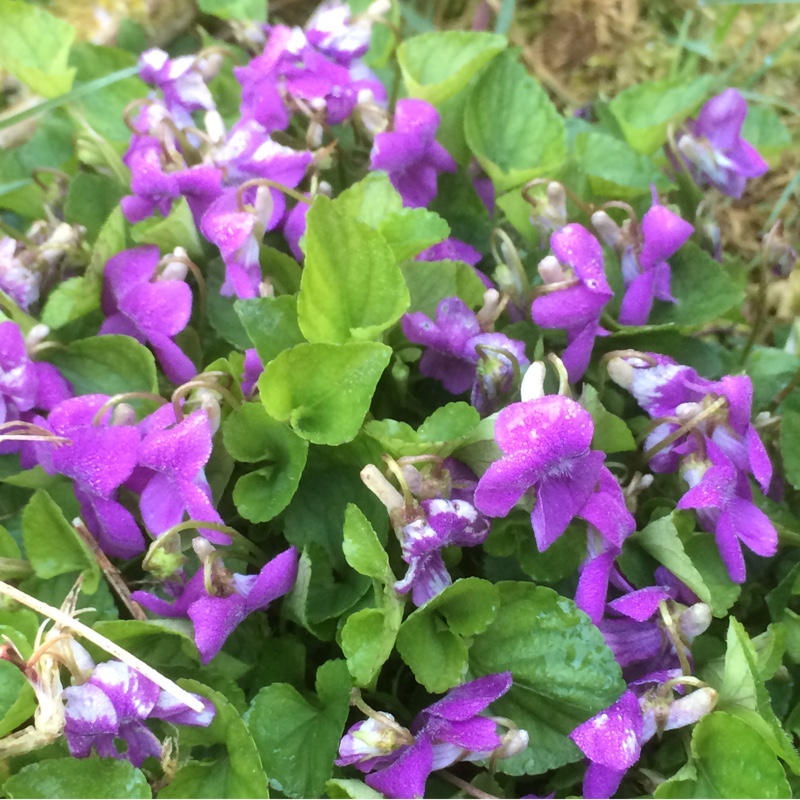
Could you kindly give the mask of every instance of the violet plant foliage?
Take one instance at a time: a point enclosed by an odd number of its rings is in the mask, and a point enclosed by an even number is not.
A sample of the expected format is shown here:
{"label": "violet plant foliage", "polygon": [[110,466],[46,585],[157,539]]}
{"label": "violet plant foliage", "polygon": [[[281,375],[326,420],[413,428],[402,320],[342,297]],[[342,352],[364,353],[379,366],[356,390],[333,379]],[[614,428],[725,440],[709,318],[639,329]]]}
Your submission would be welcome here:
{"label": "violet plant foliage", "polygon": [[[18,24],[48,33],[30,44],[38,66],[8,56],[8,79],[42,95],[46,47],[59,40],[85,87],[120,63],[137,63],[138,77],[116,77],[56,125],[42,115],[36,135],[8,151],[16,171],[0,190],[0,507],[0,672],[0,781],[6,796],[306,797],[740,796],[788,797],[800,784],[797,735],[800,385],[792,269],[797,256],[791,215],[747,243],[722,223],[775,186],[759,181],[791,136],[776,112],[706,78],[645,82],[568,120],[563,96],[552,100],[478,10],[471,30],[409,33],[400,4],[325,0],[304,26],[229,18],[177,43],[126,51],[77,43],[48,10],[24,4]],[[203,2],[201,24],[233,10]],[[44,145],[47,169],[26,180]],[[595,164],[599,142],[617,158]]]}

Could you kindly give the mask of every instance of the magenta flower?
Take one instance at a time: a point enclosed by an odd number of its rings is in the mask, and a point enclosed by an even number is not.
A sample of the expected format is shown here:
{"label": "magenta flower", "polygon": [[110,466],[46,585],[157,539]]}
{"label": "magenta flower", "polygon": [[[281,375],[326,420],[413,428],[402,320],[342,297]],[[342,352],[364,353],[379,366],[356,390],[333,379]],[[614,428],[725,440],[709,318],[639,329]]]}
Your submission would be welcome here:
{"label": "magenta flower", "polygon": [[158,87],[162,92],[165,104],[179,127],[184,128],[193,124],[191,112],[214,110],[216,106],[206,83],[218,70],[219,55],[211,59],[189,55],[170,59],[167,53],[158,48],[152,48],[142,53],[139,58],[139,75],[142,80]]}
{"label": "magenta flower", "polygon": [[510,339],[503,334],[483,331],[477,316],[458,297],[444,298],[437,306],[435,323],[421,312],[406,314],[402,320],[403,330],[409,341],[427,346],[420,361],[420,374],[439,380],[450,393],[460,394],[471,388],[473,405],[483,413],[492,413],[500,396],[512,390],[515,373],[515,361],[517,374],[529,365],[522,342]]}
{"label": "magenta flower", "polygon": [[746,477],[713,441],[707,441],[708,460],[691,455],[686,459],[682,473],[690,488],[677,504],[679,509],[695,509],[704,528],[714,534],[723,561],[732,580],[737,583],[742,583],[747,575],[741,545],[745,544],[749,550],[763,557],[773,556],[777,552],[778,539],[777,532],[768,517],[753,504],[751,490]]}
{"label": "magenta flower", "polygon": [[27,311],[30,305],[36,302],[39,298],[41,274],[33,269],[17,253],[19,243],[15,239],[3,236],[0,240],[0,289],[8,295],[23,310]]}
{"label": "magenta flower", "polygon": [[619,313],[619,323],[626,325],[646,325],[655,298],[667,302],[677,302],[671,293],[671,271],[667,259],[676,253],[692,234],[693,226],[658,202],[657,195],[653,189],[653,205],[643,218],[640,227],[632,221],[621,228],[603,211],[596,212],[592,217],[593,224],[608,245],[615,248],[621,260],[622,274],[626,289]]}
{"label": "magenta flower", "polygon": [[618,701],[576,728],[569,736],[584,753],[590,763],[585,774],[582,794],[585,799],[596,798],[600,800],[612,797],[616,792],[626,772],[639,760],[641,749],[657,732],[657,713],[662,731],[678,729],[693,724],[714,709],[718,694],[707,686],[675,699],[671,690],[665,695],[658,685],[671,678],[678,678],[681,673],[677,669],[674,674],[652,675],[631,684],[636,690],[628,689]]}
{"label": "magenta flower", "polygon": [[560,396],[546,396],[538,399],[512,404],[499,412],[495,426],[495,438],[505,456],[491,465],[481,478],[475,493],[475,504],[480,511],[492,517],[505,517],[528,490],[534,489],[536,497],[531,519],[539,551],[544,551],[564,532],[572,519],[582,511],[598,482],[605,454],[589,450],[594,430],[590,414],[573,400]]}
{"label": "magenta flower", "polygon": [[[223,524],[222,520],[213,505],[210,488],[204,474],[204,468],[210,457],[212,448],[211,433],[207,412],[198,409],[177,424],[170,406],[167,411],[142,439],[138,449],[137,460],[139,466],[150,471],[141,491],[140,508],[142,517],[149,530],[157,536],[184,520],[184,515],[193,520]],[[200,533],[210,541],[219,544],[230,544],[230,537],[223,533],[201,528]],[[143,481],[141,470],[136,478]]]}
{"label": "magenta flower", "polygon": [[[216,710],[210,701],[196,694],[191,695],[203,703],[204,710],[198,713],[180,703],[150,680],[120,661],[109,661],[97,665],[87,683],[66,688],[62,694],[66,701],[64,734],[71,754],[74,758],[88,758],[94,749],[99,757],[127,760],[139,768],[147,757],[161,758],[161,742],[144,723],[145,719],[159,719],[178,724],[207,727],[214,718]],[[116,740],[123,740],[127,747],[122,753],[118,749]]]}
{"label": "magenta flower", "polygon": [[687,120],[687,131],[678,137],[677,147],[688,166],[693,178],[701,187],[713,186],[732,198],[741,198],[748,178],[760,177],[768,171],[768,165],[753,146],[741,137],[741,132],[747,113],[747,104],[743,96],[736,89],[729,88],[709,100],[702,108],[696,120]]}
{"label": "magenta flower", "polygon": [[516,731],[511,746],[498,736],[496,721],[478,715],[509,690],[512,684],[511,672],[485,676],[463,684],[451,690],[440,700],[418,714],[409,731],[399,726],[390,714],[382,714],[352,726],[341,740],[337,766],[353,765],[366,774],[366,783],[389,798],[424,797],[426,781],[431,772],[464,760],[481,760],[490,756],[507,757],[527,747],[528,737],[524,731]]}
{"label": "magenta flower", "polygon": [[565,226],[552,234],[550,242],[555,258],[547,257],[541,263],[539,268],[549,291],[533,300],[531,311],[534,323],[544,328],[562,328],[566,331],[567,347],[561,356],[571,381],[578,381],[587,368],[596,336],[604,332],[599,324],[602,311],[613,295],[605,276],[602,249],[597,239],[582,226],[574,223]]}
{"label": "magenta flower", "polygon": [[415,606],[421,606],[445,589],[452,581],[441,555],[442,548],[449,546],[476,546],[484,541],[489,532],[490,522],[470,503],[464,500],[427,499],[420,504],[425,515],[405,526],[401,534],[402,558],[409,566],[406,576],[395,584],[395,590],[403,595],[411,591]]}
{"label": "magenta flower", "polygon": [[220,650],[229,636],[242,621],[253,612],[265,609],[274,600],[290,591],[297,577],[298,551],[293,547],[278,555],[262,567],[257,575],[244,575],[226,570],[220,558],[211,562],[211,594],[206,581],[205,568],[201,567],[189,581],[174,601],[170,603],[149,592],[137,591],[132,594],[133,599],[154,613],[169,617],[187,617],[194,623],[195,641],[203,664],[207,664]]}
{"label": "magenta flower", "polygon": [[98,334],[121,334],[130,336],[143,344],[150,343],[168,378],[178,384],[188,381],[196,374],[196,367],[172,339],[187,326],[191,315],[192,301],[191,289],[184,281],[165,271],[161,276],[156,274],[159,258],[159,249],[153,245],[146,245],[114,255],[106,264],[103,298],[103,310],[107,317]]}
{"label": "magenta flower", "polygon": [[111,423],[111,410],[107,411],[98,423],[94,423],[94,416],[109,398],[104,395],[85,395],[66,400],[55,407],[41,423],[55,434],[70,440],[69,444],[54,445],[48,442],[36,442],[34,446],[39,463],[48,474],[62,474],[73,480],[76,497],[80,503],[84,520],[106,554],[121,558],[131,558],[144,551],[144,538],[132,515],[117,499],[117,490],[132,474],[137,462],[139,431],[132,425]]}
{"label": "magenta flower", "polygon": [[397,102],[393,131],[378,134],[375,138],[371,156],[370,168],[386,171],[392,184],[401,195],[406,206],[424,207],[435,198],[437,190],[437,177],[440,172],[456,172],[456,163],[443,146],[436,142],[435,135],[440,123],[440,117],[435,108],[424,100],[404,99]]}
{"label": "magenta flower", "polygon": [[341,0],[326,0],[315,11],[305,25],[305,34],[308,42],[324,55],[342,66],[349,67],[354,60],[365,55],[369,48],[372,28],[372,22],[364,19],[353,22],[350,6]]}

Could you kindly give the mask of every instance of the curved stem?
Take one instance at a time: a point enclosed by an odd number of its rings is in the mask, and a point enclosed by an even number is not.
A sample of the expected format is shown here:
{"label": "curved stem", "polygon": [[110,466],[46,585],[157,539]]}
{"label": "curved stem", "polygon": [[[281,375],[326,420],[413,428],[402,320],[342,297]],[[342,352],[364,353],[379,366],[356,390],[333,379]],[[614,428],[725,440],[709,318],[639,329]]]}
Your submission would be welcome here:
{"label": "curved stem", "polygon": [[194,389],[203,388],[213,392],[217,392],[224,397],[232,408],[237,408],[241,405],[237,398],[226,388],[215,382],[201,380],[203,373],[198,378],[183,384],[175,390],[172,396],[172,403],[177,424],[184,420],[183,411],[180,401],[183,397]]}
{"label": "curved stem", "polygon": [[647,462],[656,454],[670,445],[687,433],[694,431],[699,424],[716,413],[720,409],[725,408],[728,404],[728,399],[724,397],[720,397],[705,409],[682,425],[678,429],[655,445],[651,449],[644,453],[643,457]]}
{"label": "curved stem", "polygon": [[281,183],[267,178],[256,178],[244,182],[237,188],[236,197],[237,206],[240,211],[245,211],[242,197],[244,192],[249,188],[262,186],[277,190],[294,199],[307,205],[311,205],[313,201],[300,192]]}
{"label": "curved stem", "polygon": [[149,572],[149,566],[156,551],[162,549],[180,533],[186,530],[198,530],[201,528],[225,533],[233,537],[244,539],[236,530],[226,525],[213,522],[206,522],[195,520],[188,520],[170,528],[155,539],[148,549],[142,561],[142,568]]}
{"label": "curved stem", "polygon": [[142,399],[151,400],[158,403],[162,406],[168,402],[165,398],[150,392],[139,392],[137,391],[117,394],[109,398],[106,402],[102,404],[93,417],[91,423],[93,426],[97,426],[100,422],[105,412],[112,408],[119,403],[131,399]]}

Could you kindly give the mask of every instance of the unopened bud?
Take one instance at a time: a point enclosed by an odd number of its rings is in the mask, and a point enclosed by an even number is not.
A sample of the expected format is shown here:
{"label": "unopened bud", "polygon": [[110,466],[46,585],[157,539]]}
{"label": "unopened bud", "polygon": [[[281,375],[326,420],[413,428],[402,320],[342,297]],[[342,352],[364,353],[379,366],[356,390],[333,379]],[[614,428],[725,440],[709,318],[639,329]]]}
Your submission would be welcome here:
{"label": "unopened bud", "polygon": [[374,464],[368,464],[361,470],[360,475],[362,481],[368,489],[373,492],[384,505],[390,514],[396,510],[401,510],[405,508],[405,503],[402,495],[388,480]]}
{"label": "unopened bud", "polygon": [[700,602],[693,605],[682,612],[679,618],[679,627],[684,636],[690,641],[707,630],[712,620],[712,613],[710,607],[704,603]]}
{"label": "unopened bud", "polygon": [[529,735],[527,731],[522,729],[513,729],[508,731],[500,737],[502,744],[493,752],[493,756],[499,759],[512,757],[522,752],[528,747],[529,741]]}
{"label": "unopened bud", "polygon": [[553,284],[563,282],[565,279],[564,269],[556,257],[552,256],[547,256],[540,261],[538,267],[538,271],[545,284]]}
{"label": "unopened bud", "polygon": [[718,694],[712,687],[702,687],[676,700],[672,703],[667,721],[664,727],[665,730],[678,729],[694,723],[713,710],[718,698]]}
{"label": "unopened bud", "polygon": [[185,280],[188,273],[188,267],[186,263],[189,257],[186,250],[182,247],[176,247],[172,254],[168,256],[163,260],[164,264],[157,279],[161,281],[170,280]]}
{"label": "unopened bud", "polygon": [[220,403],[215,393],[205,389],[200,389],[198,393],[200,400],[200,408],[206,412],[208,419],[212,437],[214,436],[219,429],[221,422],[221,412]]}
{"label": "unopened bud", "polygon": [[619,357],[615,357],[608,362],[607,369],[609,376],[616,384],[625,389],[630,389],[633,383],[634,373],[634,367],[624,359]]}
{"label": "unopened bud", "polygon": [[592,214],[591,221],[592,225],[606,245],[616,250],[619,249],[622,243],[623,235],[621,228],[605,211],[600,210]]}
{"label": "unopened bud", "polygon": [[42,323],[34,325],[25,337],[25,345],[29,353],[37,348],[37,346],[50,334],[50,328],[46,325]]}
{"label": "unopened bud", "polygon": [[191,544],[192,548],[198,557],[201,563],[205,564],[212,556],[216,551],[216,549],[208,540],[201,536],[193,537]]}
{"label": "unopened bud", "polygon": [[546,368],[544,363],[540,361],[536,361],[529,366],[523,376],[520,387],[520,396],[522,402],[538,399],[544,396],[544,382],[546,374]]}
{"label": "unopened bud", "polygon": [[112,413],[111,422],[111,426],[128,425],[136,425],[137,421],[136,413],[132,406],[127,403],[121,402],[115,406]]}

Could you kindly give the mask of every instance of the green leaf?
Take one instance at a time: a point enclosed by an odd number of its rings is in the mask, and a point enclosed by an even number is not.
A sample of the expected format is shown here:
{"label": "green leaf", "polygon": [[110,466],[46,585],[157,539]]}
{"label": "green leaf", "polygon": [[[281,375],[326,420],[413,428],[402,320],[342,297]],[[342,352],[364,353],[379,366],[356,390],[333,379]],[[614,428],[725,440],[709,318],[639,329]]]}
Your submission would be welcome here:
{"label": "green leaf", "polygon": [[397,56],[409,96],[425,100],[434,105],[440,104],[463,89],[474,75],[507,46],[507,37],[483,32],[446,31],[428,33],[405,40],[398,48]]}
{"label": "green leaf", "polygon": [[64,516],[60,508],[44,490],[37,490],[22,513],[23,538],[27,556],[36,575],[41,578],[50,578],[70,572],[82,572],[84,579],[83,589],[88,594],[94,594],[97,589],[100,577],[100,570],[96,558]]}
{"label": "green leaf", "polygon": [[267,522],[286,508],[298,488],[308,454],[308,442],[301,438],[285,425],[270,418],[261,404],[248,403],[236,409],[228,416],[223,425],[223,436],[226,449],[236,461],[248,463],[265,462],[265,465],[239,478],[234,488],[233,499],[239,512],[247,519],[253,522]]}
{"label": "green leaf", "polygon": [[198,0],[198,9],[205,14],[209,14],[225,20],[250,20],[263,23],[267,21],[267,10],[268,4],[267,0]]}
{"label": "green leaf", "polygon": [[55,330],[100,308],[100,301],[101,285],[99,281],[82,276],[68,279],[58,284],[53,291],[49,294],[42,313],[41,321],[51,329]]}
{"label": "green leaf", "polygon": [[285,295],[278,297],[270,297],[235,301],[234,308],[263,363],[267,364],[281,352],[305,341],[298,324],[297,305],[297,297]]}
{"label": "green leaf", "polygon": [[310,342],[343,343],[352,340],[362,341],[376,338],[399,319],[409,306],[408,291],[391,248],[382,235],[354,217],[341,211],[326,197],[318,196],[308,213],[304,247],[306,256],[298,302],[298,318],[301,331]]}
{"label": "green leaf", "polygon": [[796,489],[800,489],[800,449],[797,444],[800,440],[800,413],[788,410],[783,413],[780,428],[780,449],[787,481]]}
{"label": "green leaf", "polygon": [[740,307],[744,299],[744,287],[707,253],[694,243],[690,242],[683,246],[679,252],[670,259],[672,270],[672,294],[679,301],[675,304],[657,302],[650,317],[649,324],[654,325],[673,323],[680,325],[698,326],[716,319],[731,309]]}
{"label": "green leaf", "polygon": [[227,751],[225,756],[216,758],[212,763],[190,762],[177,771],[173,779],[159,794],[159,798],[268,798],[269,794],[266,775],[258,749],[245,722],[235,708],[224,695],[194,680],[181,679],[178,683],[182,688],[212,700],[216,710],[215,718],[208,728],[182,728],[181,734],[190,741],[198,741],[204,745],[223,744]]}
{"label": "green leaf", "polygon": [[345,513],[343,537],[343,552],[348,564],[355,570],[361,574],[379,581],[386,583],[393,579],[389,564],[388,556],[373,527],[362,511],[354,503],[348,503]]}
{"label": "green leaf", "polygon": [[457,296],[472,308],[481,306],[486,288],[471,266],[463,262],[446,260],[435,262],[421,262],[413,261],[403,264],[402,271],[410,293],[410,304],[409,311],[419,311],[434,319],[437,304],[444,298]]}
{"label": "green leaf", "polygon": [[281,353],[267,365],[259,381],[260,396],[268,413],[276,419],[288,422],[299,436],[318,444],[336,445],[353,440],[367,412],[378,381],[389,362],[392,349],[379,343],[360,342],[344,344],[300,344]]}
{"label": "green leaf", "polygon": [[666,142],[668,125],[679,123],[696,111],[710,93],[715,79],[710,75],[703,75],[687,83],[684,78],[644,82],[626,89],[611,101],[609,109],[619,124],[626,139],[633,149],[645,154],[652,154]]}
{"label": "green leaf", "polygon": [[574,728],[617,700],[625,689],[620,668],[599,631],[572,601],[547,588],[519,582],[502,582],[498,584],[501,604],[494,622],[487,631],[474,639],[470,652],[470,670],[476,677],[511,669],[515,682],[507,694],[493,705],[494,712],[510,718],[529,733],[531,744],[526,751],[509,759],[498,760],[497,769],[510,775],[537,774],[580,759],[583,753],[566,737]]}
{"label": "green leaf", "polygon": [[517,51],[509,51],[496,58],[479,80],[470,95],[465,114],[465,134],[470,148],[493,182],[499,194],[537,177],[552,175],[560,169],[566,157],[566,139],[564,122],[545,92],[519,61]]}
{"label": "green leaf", "polygon": [[449,237],[450,229],[446,221],[433,212],[422,208],[405,208],[384,218],[378,229],[391,248],[398,262],[411,258]]}
{"label": "green leaf", "polygon": [[8,778],[2,788],[9,798],[32,798],[45,800],[49,798],[152,798],[152,793],[144,773],[125,760],[91,758],[87,759],[59,758],[46,760],[23,767],[19,773]]}
{"label": "green leaf", "polygon": [[52,15],[39,6],[15,0],[0,0],[0,66],[16,77],[34,93],[47,98],[55,98],[71,89],[75,71],[67,67],[69,51],[75,36],[75,30],[72,25]]}
{"label": "green leaf", "polygon": [[468,647],[463,638],[484,632],[495,618],[499,604],[498,590],[491,582],[475,577],[470,577],[456,581],[414,612],[403,622],[397,637],[397,649],[406,664],[410,667],[416,678],[430,693],[442,693],[464,681],[468,665]]}
{"label": "green leaf", "polygon": [[396,457],[430,454],[447,457],[458,447],[463,439],[471,434],[480,422],[480,416],[476,410],[467,403],[460,401],[446,404],[437,409],[422,423],[417,431],[405,423],[390,419],[370,421],[365,427],[365,432],[376,439],[387,452]]}
{"label": "green leaf", "polygon": [[86,239],[91,242],[96,239],[105,222],[118,206],[124,190],[117,182],[105,175],[88,172],[79,172],[70,182],[64,213],[66,221],[72,224],[80,224],[87,228]]}
{"label": "green leaf", "polygon": [[750,639],[741,623],[731,615],[729,621],[723,679],[721,685],[713,671],[708,674],[709,681],[719,692],[717,707],[720,711],[726,711],[742,720],[752,731],[756,731],[768,744],[776,755],[785,761],[795,774],[800,774],[800,758],[772,708],[770,696],[760,675],[757,655]]}
{"label": "green leaf", "polygon": [[695,778],[668,781],[657,788],[655,794],[656,798],[726,798],[739,797],[788,798],[792,796],[783,768],[759,734],[743,721],[718,710],[700,720],[693,732],[691,747]]}
{"label": "green leaf", "polygon": [[[111,142],[127,143],[130,137],[130,131],[125,122],[124,115],[128,104],[147,95],[148,87],[138,76],[134,75],[88,93],[73,101],[75,107],[80,114],[98,134]],[[69,63],[78,69],[75,78],[76,88],[102,77],[137,65],[137,58],[131,53],[118,48],[91,44],[87,42],[78,42],[71,48]],[[90,173],[78,173],[73,181],[81,177],[88,177]]]}
{"label": "green leaf", "polygon": [[338,197],[333,200],[333,205],[336,209],[365,223],[376,230],[380,228],[381,224],[386,218],[403,211],[403,202],[399,193],[392,185],[386,173],[379,171],[369,173],[361,180],[344,190]]}
{"label": "green leaf", "polygon": [[787,147],[791,144],[791,136],[787,128],[774,109],[766,106],[750,103],[748,107],[747,115],[742,128],[741,135],[744,139],[757,149],[761,155],[768,159],[775,159]]}
{"label": "green leaf", "polygon": [[349,445],[336,448],[311,447],[306,467],[299,488],[284,516],[284,532],[289,542],[301,549],[311,542],[323,547],[329,561],[338,572],[353,575],[345,560],[343,545],[347,508],[350,503],[356,504],[376,531],[380,542],[385,545],[388,522],[386,510],[381,502],[364,484],[360,477],[360,472],[366,464],[380,461],[380,452],[367,437],[361,437]]}
{"label": "green leaf", "polygon": [[383,665],[391,655],[401,623],[404,603],[398,598],[391,585],[387,585],[384,592],[386,599],[385,607],[381,609],[374,608],[362,609],[349,616],[341,632],[341,646],[347,660],[348,670],[357,686],[371,686],[378,676]]}
{"label": "green leaf", "polygon": [[612,197],[616,199],[627,199],[649,193],[651,184],[662,190],[669,186],[669,181],[661,170],[646,156],[634,150],[625,142],[613,136],[599,131],[593,130],[579,133],[576,137],[574,145],[576,158],[580,169],[588,178],[590,188],[595,195]]}
{"label": "green leaf", "polygon": [[344,661],[328,661],[318,669],[316,679],[316,697],[310,703],[291,685],[278,683],[262,688],[256,696],[247,715],[248,726],[267,770],[283,793],[290,797],[321,797],[327,782],[331,777],[339,743],[349,711],[350,681]]}
{"label": "green leaf", "polygon": [[642,546],[644,550],[669,570],[692,590],[702,602],[709,604],[717,616],[723,616],[728,609],[714,607],[712,595],[702,576],[686,552],[678,531],[677,521],[689,520],[690,527],[694,527],[690,517],[684,512],[673,512],[673,513],[650,522],[644,529],[635,534],[635,541]]}
{"label": "green leaf", "polygon": [[[0,737],[4,737],[31,717],[36,709],[37,704],[33,690],[23,672],[14,664],[5,660],[0,660]],[[0,628],[5,634],[7,626],[0,624]]]}
{"label": "green leaf", "polygon": [[173,203],[170,214],[165,218],[154,216],[144,220],[133,226],[131,230],[131,239],[138,244],[153,244],[159,247],[160,252],[164,255],[171,253],[177,247],[184,247],[190,258],[196,261],[204,260],[203,250],[191,211],[185,196]]}
{"label": "green leaf", "polygon": [[607,411],[600,401],[597,391],[590,384],[585,384],[582,403],[591,416],[594,424],[594,432],[592,442],[592,448],[608,453],[612,453],[636,450],[637,448],[633,435],[624,420]]}
{"label": "green leaf", "polygon": [[75,395],[98,393],[110,395],[133,391],[154,392],[157,388],[155,361],[150,351],[144,346],[130,337],[123,335],[105,335],[74,341],[65,347],[44,351],[43,357],[60,369],[65,378],[72,384]]}
{"label": "green leaf", "polygon": [[112,257],[126,248],[126,222],[121,207],[116,207],[102,225],[95,241],[89,265],[86,272],[86,278],[93,278],[99,282],[103,279],[106,262]]}
{"label": "green leaf", "polygon": [[298,565],[298,575],[292,590],[284,599],[283,610],[286,616],[304,627],[319,639],[328,641],[333,640],[339,618],[357,604],[369,589],[370,580],[349,570],[342,580],[337,580],[330,561],[322,547],[312,540],[303,548]]}

